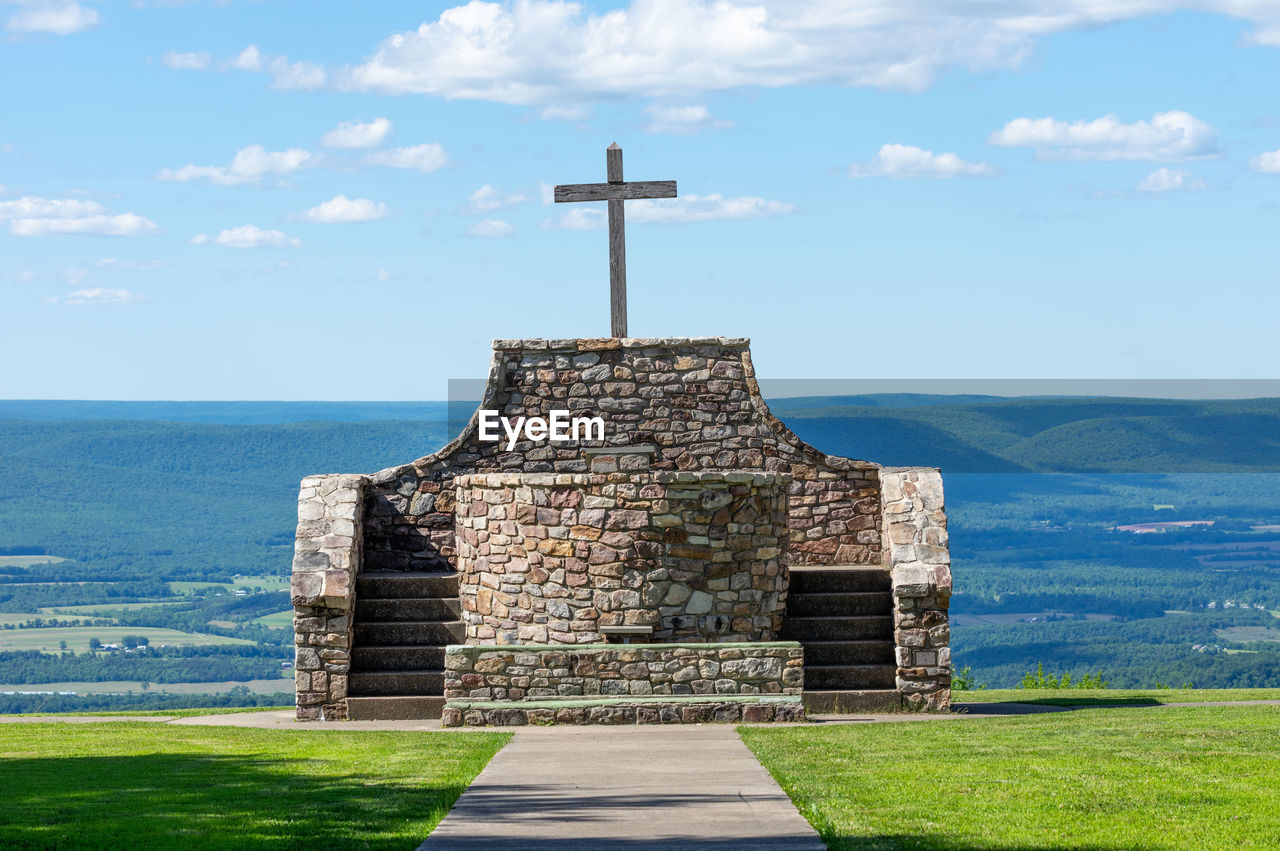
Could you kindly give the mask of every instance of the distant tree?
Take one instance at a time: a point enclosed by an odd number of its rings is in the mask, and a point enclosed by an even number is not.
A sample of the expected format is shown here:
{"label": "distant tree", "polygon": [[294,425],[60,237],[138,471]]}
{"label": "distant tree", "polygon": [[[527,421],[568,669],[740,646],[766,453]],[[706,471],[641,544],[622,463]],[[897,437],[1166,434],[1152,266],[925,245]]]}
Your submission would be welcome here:
{"label": "distant tree", "polygon": [[96,637],[91,637],[89,640],[89,650],[94,651],[100,650],[102,646],[102,642]]}
{"label": "distant tree", "polygon": [[66,640],[62,640],[59,642],[60,650],[66,651],[68,646]]}

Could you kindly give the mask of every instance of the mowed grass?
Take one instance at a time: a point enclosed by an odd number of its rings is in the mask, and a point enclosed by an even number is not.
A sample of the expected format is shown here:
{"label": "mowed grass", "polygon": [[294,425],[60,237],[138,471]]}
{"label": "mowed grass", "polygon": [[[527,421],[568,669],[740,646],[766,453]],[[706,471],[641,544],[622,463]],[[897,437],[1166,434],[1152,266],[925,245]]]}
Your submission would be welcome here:
{"label": "mowed grass", "polygon": [[427,836],[471,780],[509,738],[506,734],[304,731],[89,722],[81,724],[27,723],[0,725],[0,792],[7,806],[0,810],[0,848],[219,848],[258,849],[287,847],[411,849]]}
{"label": "mowed grass", "polygon": [[953,703],[1000,703],[1004,702],[1033,703],[1064,706],[1117,705],[1147,705],[1202,702],[1280,700],[1280,688],[1228,689],[1165,689],[1149,690],[1103,689],[1003,689],[967,691],[953,691],[952,697]]}
{"label": "mowed grass", "polygon": [[1280,706],[1094,709],[1007,718],[785,728],[741,727],[743,740],[775,777],[832,849],[1089,847],[1094,848],[1173,848],[1280,847]]}
{"label": "mowed grass", "polygon": [[88,650],[90,639],[96,637],[104,644],[121,644],[125,635],[146,636],[152,645],[205,645],[254,644],[249,640],[206,634],[185,632],[171,629],[140,626],[121,627],[117,626],[81,626],[28,629],[0,630],[0,650],[38,650],[51,653],[61,652],[60,642],[66,640],[68,650],[83,652]]}

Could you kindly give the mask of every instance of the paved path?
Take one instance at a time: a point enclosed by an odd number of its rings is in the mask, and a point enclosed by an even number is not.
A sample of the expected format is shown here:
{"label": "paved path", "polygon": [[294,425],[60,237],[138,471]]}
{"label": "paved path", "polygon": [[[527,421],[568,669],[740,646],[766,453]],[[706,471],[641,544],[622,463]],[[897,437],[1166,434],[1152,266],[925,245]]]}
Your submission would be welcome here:
{"label": "paved path", "polygon": [[668,849],[686,847],[705,849],[788,849],[822,851],[826,846],[729,725],[521,728],[475,780],[419,850],[480,849]]}

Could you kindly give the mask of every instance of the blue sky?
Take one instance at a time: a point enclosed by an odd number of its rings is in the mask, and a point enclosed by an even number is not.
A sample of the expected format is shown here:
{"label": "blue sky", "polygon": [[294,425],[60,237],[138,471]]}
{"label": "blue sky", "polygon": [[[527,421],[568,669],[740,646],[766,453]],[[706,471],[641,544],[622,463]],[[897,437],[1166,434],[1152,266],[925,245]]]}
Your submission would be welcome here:
{"label": "blue sky", "polygon": [[604,180],[604,147],[622,144],[628,179],[677,179],[680,199],[628,203],[629,329],[634,336],[750,335],[759,373],[772,378],[1276,378],[1277,251],[1280,204],[1280,6],[1248,0],[931,3],[648,0],[620,3],[51,2],[7,0],[0,16],[0,298],[6,355],[0,397],[132,399],[444,399],[447,380],[484,374],[490,338],[607,335],[607,254],[602,205],[547,205],[550,185]]}

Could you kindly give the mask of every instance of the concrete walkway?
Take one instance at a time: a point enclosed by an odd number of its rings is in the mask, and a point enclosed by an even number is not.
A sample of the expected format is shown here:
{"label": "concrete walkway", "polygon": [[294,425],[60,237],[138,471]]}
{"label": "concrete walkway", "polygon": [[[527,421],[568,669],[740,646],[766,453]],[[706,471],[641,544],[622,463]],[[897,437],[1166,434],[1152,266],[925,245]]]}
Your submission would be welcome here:
{"label": "concrete walkway", "polygon": [[522,728],[485,768],[423,844],[420,851],[456,849],[666,849],[688,847],[703,849],[825,849],[817,834],[740,739],[732,725]]}

